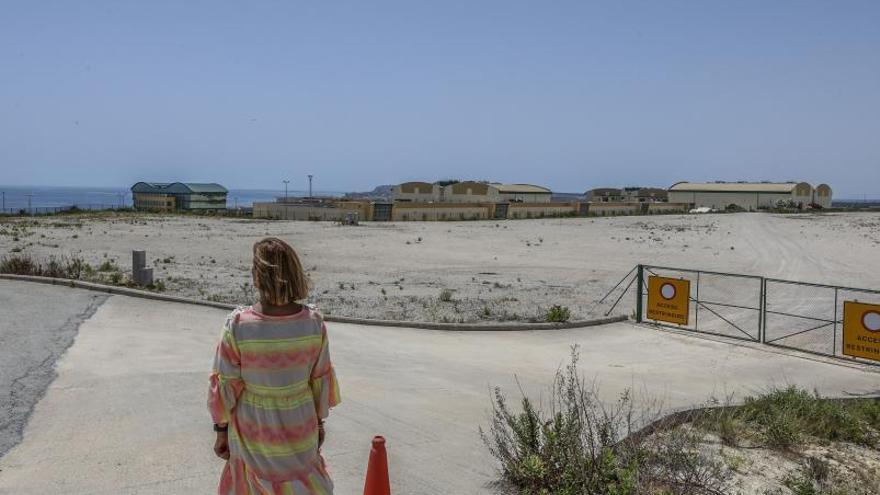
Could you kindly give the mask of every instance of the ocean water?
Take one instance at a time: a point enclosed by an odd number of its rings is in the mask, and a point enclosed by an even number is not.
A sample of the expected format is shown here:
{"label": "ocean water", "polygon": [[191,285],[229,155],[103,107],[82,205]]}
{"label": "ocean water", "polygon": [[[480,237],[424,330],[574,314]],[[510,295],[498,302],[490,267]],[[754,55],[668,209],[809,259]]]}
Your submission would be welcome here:
{"label": "ocean water", "polygon": [[[129,187],[102,188],[38,186],[0,186],[0,211],[8,213],[31,209],[36,212],[41,212],[76,206],[83,209],[109,209],[132,206],[132,197]],[[254,202],[273,201],[277,197],[283,196],[284,192],[280,190],[254,189],[230,189],[227,198],[227,208],[250,207]],[[342,196],[340,192],[314,191],[314,195],[331,196]],[[307,191],[289,190],[289,196],[306,195]]]}

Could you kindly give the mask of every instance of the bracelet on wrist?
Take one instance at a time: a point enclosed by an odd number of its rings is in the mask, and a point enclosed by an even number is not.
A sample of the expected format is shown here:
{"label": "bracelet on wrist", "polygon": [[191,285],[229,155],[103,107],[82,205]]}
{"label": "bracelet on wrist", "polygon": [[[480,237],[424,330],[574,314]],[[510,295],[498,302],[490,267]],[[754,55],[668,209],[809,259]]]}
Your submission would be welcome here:
{"label": "bracelet on wrist", "polygon": [[228,432],[228,424],[222,426],[214,423],[213,427],[214,431],[219,433],[222,432]]}

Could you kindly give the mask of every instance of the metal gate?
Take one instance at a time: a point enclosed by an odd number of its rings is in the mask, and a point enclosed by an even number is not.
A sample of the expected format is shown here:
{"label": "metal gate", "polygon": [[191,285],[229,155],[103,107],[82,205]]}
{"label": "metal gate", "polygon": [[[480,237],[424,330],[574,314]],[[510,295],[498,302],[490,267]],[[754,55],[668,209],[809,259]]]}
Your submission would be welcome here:
{"label": "metal gate", "polygon": [[[637,282],[635,318],[637,322],[651,322],[658,325],[762,343],[809,353],[880,366],[880,349],[876,359],[856,357],[843,339],[844,303],[880,305],[880,291],[876,290],[793,281],[739,274],[647,265],[637,265],[632,282]],[[678,325],[647,318],[649,302],[647,298],[650,276],[689,281],[687,323]]]}
{"label": "metal gate", "polygon": [[373,208],[373,221],[390,221],[392,218],[392,212],[393,204],[389,203],[374,203]]}
{"label": "metal gate", "polygon": [[761,340],[762,307],[762,278],[757,276],[656,266],[641,265],[636,274],[640,281],[637,296],[637,321],[646,320],[647,288],[651,276],[690,280],[688,323],[684,325],[672,325],[660,322],[658,324],[691,330],[698,332],[757,342]]}
{"label": "metal gate", "polygon": [[854,359],[844,354],[843,331],[843,310],[845,301],[880,304],[880,291],[766,278],[765,282],[764,325],[764,340],[766,344],[827,356]]}

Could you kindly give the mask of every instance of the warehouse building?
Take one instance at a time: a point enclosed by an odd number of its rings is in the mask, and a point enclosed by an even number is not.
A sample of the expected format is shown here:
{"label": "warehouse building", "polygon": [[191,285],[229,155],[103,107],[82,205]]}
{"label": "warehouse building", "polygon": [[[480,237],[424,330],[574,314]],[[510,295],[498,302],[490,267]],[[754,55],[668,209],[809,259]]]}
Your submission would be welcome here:
{"label": "warehouse building", "polygon": [[365,200],[340,200],[333,198],[291,198],[279,198],[274,202],[253,202],[253,217],[281,220],[322,221],[334,221],[341,222],[350,219],[356,221],[373,220],[373,204]]}
{"label": "warehouse building", "polygon": [[598,188],[585,192],[586,202],[623,203],[631,203],[666,202],[668,199],[667,191],[659,188],[643,187],[627,187],[623,188]]}
{"label": "warehouse building", "polygon": [[409,182],[393,187],[393,198],[395,202],[430,203],[434,202],[451,203],[470,203],[474,204],[493,203],[550,203],[552,194],[549,189],[539,186],[527,184],[506,184],[470,181],[463,181],[442,186],[425,182]]}
{"label": "warehouse building", "polygon": [[392,188],[392,195],[395,201],[403,202],[426,203],[439,201],[441,194],[442,187],[440,185],[416,181],[403,183]]}
{"label": "warehouse building", "polygon": [[490,196],[495,203],[550,203],[552,198],[552,193],[549,189],[539,186],[528,184],[489,184]]}
{"label": "warehouse building", "polygon": [[668,194],[669,201],[675,203],[687,203],[693,208],[705,207],[722,210],[734,207],[750,211],[781,206],[792,206],[803,209],[813,204],[825,208],[831,207],[831,188],[823,183],[815,189],[807,182],[794,182],[778,183],[762,182],[758,183],[738,182],[733,183],[725,182],[701,183],[679,182],[670,187]]}
{"label": "warehouse building", "polygon": [[138,210],[163,211],[213,211],[226,209],[227,189],[217,183],[155,183],[139,182],[131,187],[134,208]]}

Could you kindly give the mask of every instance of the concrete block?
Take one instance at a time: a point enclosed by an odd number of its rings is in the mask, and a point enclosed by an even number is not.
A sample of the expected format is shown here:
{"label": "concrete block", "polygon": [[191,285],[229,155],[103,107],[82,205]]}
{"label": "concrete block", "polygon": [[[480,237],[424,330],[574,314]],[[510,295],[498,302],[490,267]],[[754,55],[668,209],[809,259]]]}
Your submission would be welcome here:
{"label": "concrete block", "polygon": [[132,271],[134,272],[132,277],[135,283],[140,286],[147,286],[153,284],[153,268],[143,268]]}
{"label": "concrete block", "polygon": [[134,273],[141,269],[145,268],[146,264],[146,252],[143,250],[132,250],[132,269]]}

